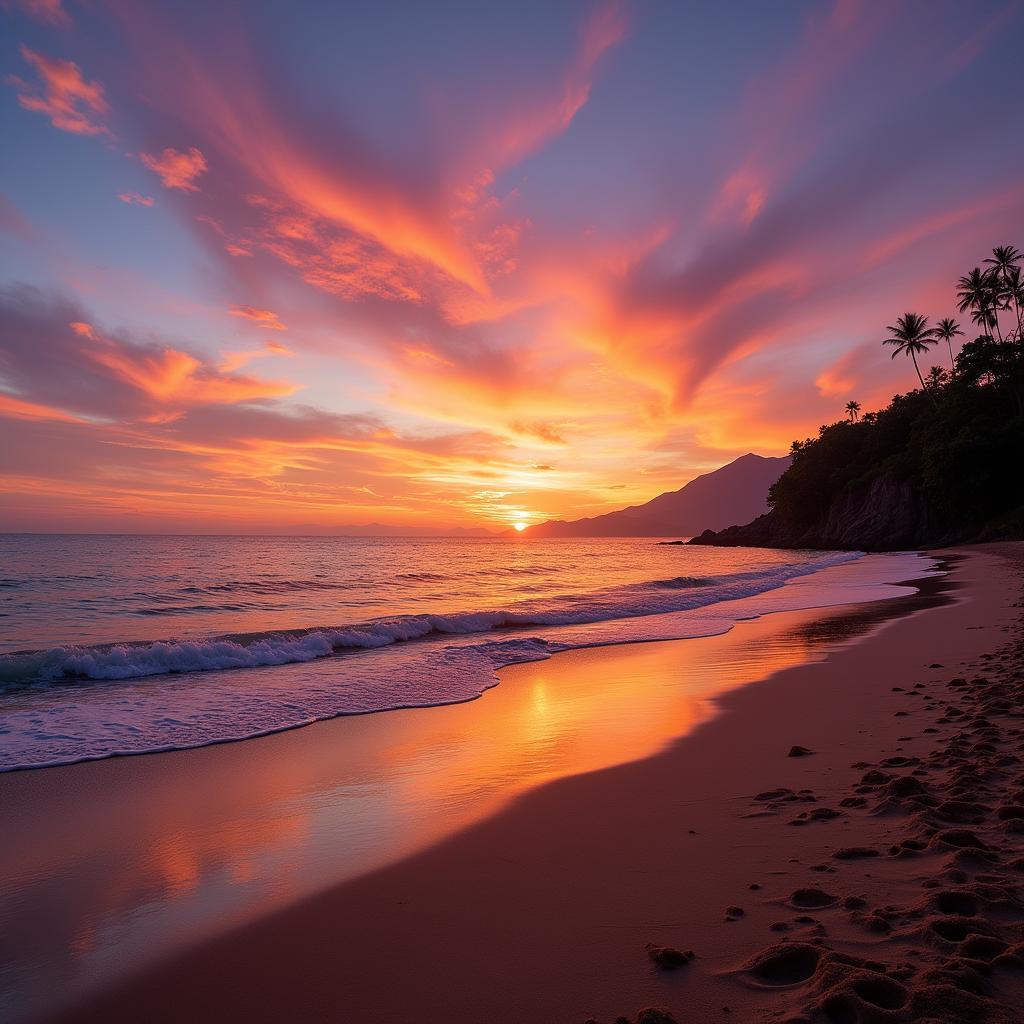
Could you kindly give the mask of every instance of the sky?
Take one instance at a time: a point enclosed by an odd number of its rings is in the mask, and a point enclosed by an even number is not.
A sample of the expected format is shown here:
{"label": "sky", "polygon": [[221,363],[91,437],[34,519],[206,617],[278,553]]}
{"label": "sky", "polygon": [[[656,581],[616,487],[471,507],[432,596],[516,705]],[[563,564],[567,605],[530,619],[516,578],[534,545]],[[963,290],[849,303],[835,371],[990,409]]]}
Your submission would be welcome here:
{"label": "sky", "polygon": [[684,0],[399,3],[0,0],[0,531],[333,532],[353,524],[501,529],[548,519],[590,516],[647,500],[749,451],[777,456],[858,401],[866,411],[915,384],[912,368],[881,349],[886,325],[908,309],[937,318],[955,313],[955,281],[998,244],[1024,244],[1024,143],[1019,110],[1023,0],[688,2]]}

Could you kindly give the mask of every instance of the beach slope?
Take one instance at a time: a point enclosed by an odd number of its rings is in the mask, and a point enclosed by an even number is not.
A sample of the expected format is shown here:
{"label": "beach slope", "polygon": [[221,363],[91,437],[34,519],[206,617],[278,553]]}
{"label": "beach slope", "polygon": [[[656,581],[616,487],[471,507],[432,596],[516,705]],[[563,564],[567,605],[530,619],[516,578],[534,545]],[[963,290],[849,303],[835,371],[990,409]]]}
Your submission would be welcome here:
{"label": "beach slope", "polygon": [[[662,1007],[674,1020],[1012,1020],[1024,994],[1024,908],[1017,888],[1024,877],[1024,801],[1021,643],[1022,544],[948,551],[950,575],[924,584],[921,595],[794,618],[798,629],[839,641],[825,661],[795,666],[723,696],[719,711],[684,739],[643,760],[554,782],[527,793],[496,815],[422,852],[187,951],[61,1016],[62,1021],[311,1020],[509,1024],[633,1020],[643,1007]],[[561,672],[600,673],[610,650],[559,655],[543,666],[554,686]],[[671,673],[673,642],[656,646],[649,670]],[[538,668],[525,664],[502,672],[506,684]]]}

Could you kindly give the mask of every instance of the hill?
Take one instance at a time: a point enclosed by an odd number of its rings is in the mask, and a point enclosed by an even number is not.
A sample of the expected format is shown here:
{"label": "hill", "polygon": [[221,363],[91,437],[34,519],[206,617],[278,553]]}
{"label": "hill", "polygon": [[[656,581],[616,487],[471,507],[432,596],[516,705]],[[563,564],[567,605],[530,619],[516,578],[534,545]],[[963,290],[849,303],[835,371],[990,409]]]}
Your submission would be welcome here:
{"label": "hill", "polygon": [[941,339],[949,342],[960,330],[954,319],[941,320],[939,328],[929,328],[927,319],[911,312],[898,319],[885,343],[896,347],[895,355],[911,355],[921,388],[896,397],[883,410],[860,417],[857,402],[848,404],[848,420],[821,427],[817,438],[793,444],[793,464],[769,491],[770,512],[745,525],[696,536],[690,543],[736,546],[888,550],[1024,537],[1024,313],[1024,290],[1017,265],[1022,256],[1012,247],[996,249],[988,271],[976,269],[959,280],[960,310],[969,309],[983,333],[963,346],[949,370],[933,366],[924,380],[916,361]]}
{"label": "hill", "polygon": [[719,529],[729,524],[756,516],[766,511],[768,490],[790,464],[790,457],[771,458],[747,454],[712,472],[697,477],[678,490],[661,494],[646,503],[596,517],[572,521],[553,520],[528,528],[523,535],[534,537],[656,536],[691,536],[705,529]]}

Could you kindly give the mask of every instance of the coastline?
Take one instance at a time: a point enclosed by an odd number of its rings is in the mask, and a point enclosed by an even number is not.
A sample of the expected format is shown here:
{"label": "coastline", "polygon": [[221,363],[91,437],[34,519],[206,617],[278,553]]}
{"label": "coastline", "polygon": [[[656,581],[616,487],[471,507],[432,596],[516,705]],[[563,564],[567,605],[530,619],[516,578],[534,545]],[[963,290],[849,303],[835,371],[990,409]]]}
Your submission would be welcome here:
{"label": "coastline", "polygon": [[[843,863],[838,871],[816,876],[808,866],[831,861],[837,845],[885,844],[903,821],[851,813],[798,828],[789,827],[792,806],[771,814],[750,799],[761,790],[812,788],[821,806],[835,804],[863,773],[849,765],[873,762],[895,750],[920,757],[935,740],[907,726],[906,691],[920,678],[930,689],[956,672],[953,664],[982,657],[1016,620],[1018,544],[961,551],[948,584],[957,588],[954,602],[918,597],[817,612],[798,628],[835,639],[837,629],[858,640],[836,646],[825,661],[799,664],[717,700],[720,712],[663,751],[627,764],[564,778],[526,793],[496,814],[419,853],[185,951],[63,1014],[63,1021],[211,1019],[231,1014],[259,1021],[279,1018],[466,1021],[609,1020],[651,1004],[673,1008],[680,1018],[718,1019],[724,1006],[779,1006],[779,993],[741,985],[727,972],[772,941],[769,925],[791,913],[779,905],[786,893],[824,877],[843,890],[886,883],[907,891],[902,858]],[[642,647],[656,646],[670,673],[673,642],[559,655],[543,665],[554,682],[572,657],[591,675],[612,655],[640,657]],[[643,950],[651,942],[696,950],[698,958],[681,972],[656,971]],[[814,750],[810,757],[786,758],[794,743]],[[848,942],[869,947],[878,939],[862,931]],[[746,913],[725,924],[724,908],[739,905]]]}

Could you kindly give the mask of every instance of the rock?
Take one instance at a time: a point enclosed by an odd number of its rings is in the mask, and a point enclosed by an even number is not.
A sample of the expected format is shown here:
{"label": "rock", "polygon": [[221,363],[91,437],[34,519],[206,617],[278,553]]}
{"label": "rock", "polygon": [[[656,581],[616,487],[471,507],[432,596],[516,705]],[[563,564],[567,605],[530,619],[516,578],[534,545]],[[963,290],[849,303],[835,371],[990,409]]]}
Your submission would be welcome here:
{"label": "rock", "polygon": [[694,957],[694,953],[690,951],[682,951],[676,948],[649,943],[645,948],[650,959],[660,968],[666,970],[673,970],[690,962]]}
{"label": "rock", "polygon": [[810,749],[800,745],[792,745],[787,756],[792,757],[799,757],[808,756],[814,752]]}
{"label": "rock", "polygon": [[676,1019],[666,1010],[661,1008],[649,1007],[639,1011],[636,1018],[637,1024],[677,1024]]}
{"label": "rock", "polygon": [[878,857],[881,853],[876,849],[865,847],[846,847],[835,851],[832,855],[834,859],[847,860],[860,859]]}
{"label": "rock", "polygon": [[790,905],[802,909],[818,909],[832,906],[837,902],[836,898],[820,889],[815,887],[806,887],[795,890],[790,897]]}
{"label": "rock", "polygon": [[791,942],[771,946],[756,955],[743,966],[743,972],[752,980],[764,986],[783,987],[800,983],[812,977],[817,969],[822,953],[817,946],[807,943]]}

